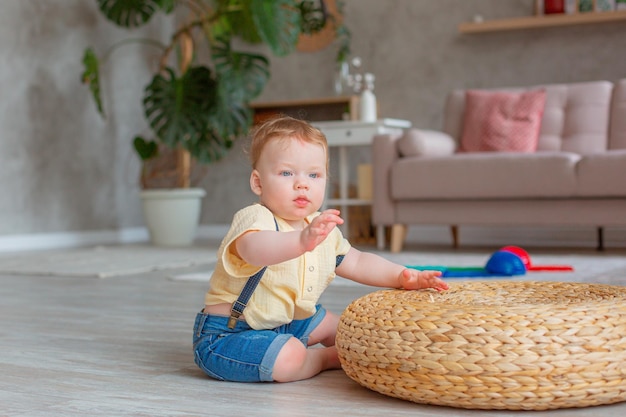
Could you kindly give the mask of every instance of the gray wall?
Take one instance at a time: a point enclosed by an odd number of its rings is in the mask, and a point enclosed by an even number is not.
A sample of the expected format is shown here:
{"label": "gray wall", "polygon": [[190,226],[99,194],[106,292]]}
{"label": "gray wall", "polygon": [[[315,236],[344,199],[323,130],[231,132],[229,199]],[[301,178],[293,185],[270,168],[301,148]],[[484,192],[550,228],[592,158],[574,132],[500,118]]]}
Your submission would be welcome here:
{"label": "gray wall", "polygon": [[[138,198],[138,163],[129,145],[133,135],[147,132],[140,105],[141,93],[159,52],[134,44],[118,50],[111,57],[113,65],[105,65],[104,74],[107,121],[100,118],[85,86],[80,84],[82,51],[92,44],[100,53],[127,34],[102,18],[92,0],[5,0],[0,3],[0,52],[3,64],[0,70],[0,87],[3,94],[0,115],[0,175],[4,179],[0,185],[0,236],[59,232],[110,230],[143,226]],[[363,59],[365,69],[377,75],[376,92],[381,116],[408,119],[421,128],[440,128],[444,95],[452,88],[509,86],[602,79],[613,80],[626,77],[626,22],[607,24],[460,36],[456,26],[480,13],[485,19],[532,14],[533,0],[388,0],[347,0],[346,21],[352,32],[352,51]],[[260,100],[267,101],[332,96],[335,46],[316,53],[299,53],[272,62],[272,80]],[[254,199],[248,187],[248,164],[240,145],[224,160],[210,167],[201,185],[208,191],[202,217],[202,224],[228,224],[234,211]],[[170,23],[161,18],[144,30],[147,35],[168,38]]]}

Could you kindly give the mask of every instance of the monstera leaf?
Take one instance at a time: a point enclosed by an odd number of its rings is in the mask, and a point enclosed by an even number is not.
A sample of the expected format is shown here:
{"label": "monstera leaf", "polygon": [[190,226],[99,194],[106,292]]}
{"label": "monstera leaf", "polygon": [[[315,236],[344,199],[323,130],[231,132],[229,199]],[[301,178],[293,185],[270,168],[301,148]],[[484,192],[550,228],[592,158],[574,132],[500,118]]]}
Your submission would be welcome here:
{"label": "monstera leaf", "polygon": [[186,142],[183,146],[201,163],[205,163],[205,164],[217,161],[226,155],[229,149],[232,148],[233,142],[232,138],[221,134],[215,130],[215,126],[212,124],[207,124],[204,130],[197,135],[191,140]]}
{"label": "monstera leaf", "polygon": [[260,37],[270,48],[275,55],[280,56],[284,56],[294,51],[299,39],[301,31],[300,20],[301,22],[301,11],[292,0],[243,0],[243,12],[249,14],[249,18],[253,21]]}
{"label": "monstera leaf", "polygon": [[154,141],[147,140],[140,136],[136,136],[133,141],[133,146],[142,161],[148,160],[158,155],[158,144]]}
{"label": "monstera leaf", "polygon": [[217,98],[217,84],[210,69],[206,67],[190,67],[182,76],[178,77],[171,68],[166,68],[165,75],[157,74],[146,88],[144,98],[144,105],[145,115],[151,127],[159,139],[171,148],[175,148],[180,144],[184,146],[186,142],[199,141],[199,136],[207,134],[208,116],[216,106]]}
{"label": "monstera leaf", "polygon": [[240,37],[244,42],[252,44],[259,44],[263,42],[254,22],[251,13],[247,7],[247,3],[241,3],[237,8],[227,7],[229,0],[217,0],[226,7],[222,7],[223,12],[219,19],[211,23],[209,28],[212,33],[214,38],[229,39],[234,36]]}
{"label": "monstera leaf", "polygon": [[120,26],[129,28],[142,26],[147,23],[156,12],[160,10],[166,13],[173,11],[175,0],[98,0],[99,7],[107,19],[115,23]]}
{"label": "monstera leaf", "polygon": [[262,91],[270,77],[269,69],[270,65],[268,59],[261,55],[257,54],[237,52],[232,50],[229,43],[222,39],[216,41],[212,48],[212,57],[219,80],[220,84],[224,84],[224,88],[229,92],[228,96],[232,99],[243,101],[249,101],[258,96]]}
{"label": "monstera leaf", "polygon": [[101,98],[100,91],[99,61],[92,48],[87,48],[84,54],[83,60],[84,70],[82,76],[82,82],[89,85],[89,87],[97,107],[99,113],[103,116],[105,115]]}
{"label": "monstera leaf", "polygon": [[265,42],[276,56],[284,56],[294,51],[300,35],[300,27],[301,11],[293,0],[241,0],[240,7],[231,13],[226,13],[221,17],[228,22],[218,27],[224,35],[224,27],[230,28],[231,35],[239,36],[248,43],[256,43]]}
{"label": "monstera leaf", "polygon": [[[245,102],[235,98],[238,92],[231,90],[227,90],[224,83],[220,83],[218,90],[218,104],[209,116],[209,124],[211,131],[209,137],[213,139],[213,145],[208,148],[210,152],[204,153],[190,149],[194,155],[198,157],[201,162],[209,162],[221,158],[222,154],[218,149],[224,146],[225,150],[230,149],[234,140],[239,136],[246,134],[252,122],[252,112]],[[200,138],[197,144],[203,144],[208,147],[207,142]]]}

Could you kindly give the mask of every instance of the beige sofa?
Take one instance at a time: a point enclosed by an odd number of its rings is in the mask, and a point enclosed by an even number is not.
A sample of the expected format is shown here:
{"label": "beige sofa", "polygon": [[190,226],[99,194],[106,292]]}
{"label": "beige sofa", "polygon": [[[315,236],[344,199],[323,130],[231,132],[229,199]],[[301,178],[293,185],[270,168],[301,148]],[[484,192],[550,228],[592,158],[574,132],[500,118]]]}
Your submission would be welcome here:
{"label": "beige sofa", "polygon": [[372,155],[373,171],[373,195],[372,220],[377,229],[378,246],[384,247],[384,226],[391,226],[391,252],[401,251],[408,225],[451,225],[453,245],[458,246],[458,226],[469,225],[570,225],[595,227],[598,231],[598,248],[603,248],[602,234],[604,226],[626,226],[626,78],[617,82],[602,81],[536,86],[520,89],[503,89],[516,92],[541,88],[545,93],[545,106],[541,120],[537,148],[535,152],[458,152],[464,124],[466,95],[464,90],[452,91],[446,99],[443,131],[411,129],[400,135],[379,135],[374,138]]}

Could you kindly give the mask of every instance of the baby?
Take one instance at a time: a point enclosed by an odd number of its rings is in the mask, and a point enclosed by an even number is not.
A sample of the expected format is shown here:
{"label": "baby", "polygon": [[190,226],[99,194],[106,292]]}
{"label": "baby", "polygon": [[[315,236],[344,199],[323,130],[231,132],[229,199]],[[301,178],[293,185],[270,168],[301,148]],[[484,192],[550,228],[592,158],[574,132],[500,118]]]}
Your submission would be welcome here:
{"label": "baby", "polygon": [[336,275],[370,286],[416,290],[430,288],[440,291],[448,289],[448,285],[440,279],[441,271],[419,271],[391,262],[380,256],[356,249],[343,237],[338,227],[343,221],[338,210],[330,209],[319,211],[325,199],[329,165],[328,148],[325,136],[307,122],[288,117],[279,117],[267,121],[254,130],[250,149],[251,165],[250,185],[259,202],[238,211],[235,215],[230,229],[220,245],[216,268],[210,280],[203,311],[196,316],[193,341],[195,360],[199,367],[211,377],[222,380],[247,382],[264,381],[288,382],[309,378],[325,370],[340,368],[335,342],[339,317],[318,305],[318,299]]}

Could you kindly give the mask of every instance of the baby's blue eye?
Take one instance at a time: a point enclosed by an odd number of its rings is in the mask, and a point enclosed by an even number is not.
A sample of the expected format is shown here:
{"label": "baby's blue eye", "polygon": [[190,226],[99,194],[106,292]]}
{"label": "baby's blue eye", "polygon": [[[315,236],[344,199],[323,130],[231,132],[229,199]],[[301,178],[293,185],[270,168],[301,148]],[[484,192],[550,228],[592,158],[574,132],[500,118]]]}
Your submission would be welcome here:
{"label": "baby's blue eye", "polygon": [[292,175],[293,174],[289,171],[282,171],[281,170],[280,175],[283,176],[287,177]]}
{"label": "baby's blue eye", "polygon": [[320,175],[316,173],[312,173],[308,175],[310,176],[308,177],[313,178],[319,178]]}

